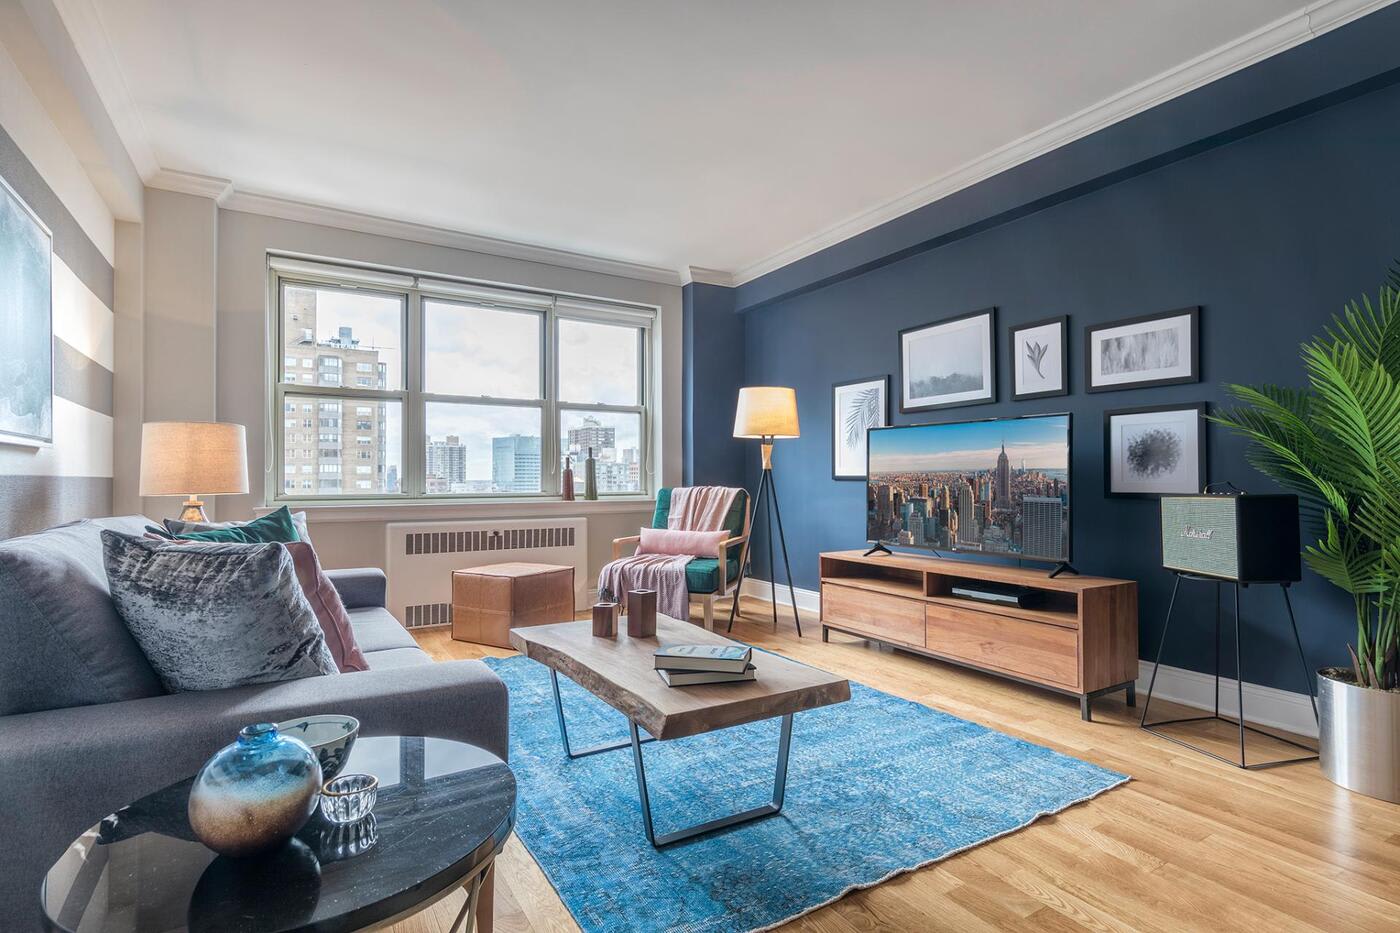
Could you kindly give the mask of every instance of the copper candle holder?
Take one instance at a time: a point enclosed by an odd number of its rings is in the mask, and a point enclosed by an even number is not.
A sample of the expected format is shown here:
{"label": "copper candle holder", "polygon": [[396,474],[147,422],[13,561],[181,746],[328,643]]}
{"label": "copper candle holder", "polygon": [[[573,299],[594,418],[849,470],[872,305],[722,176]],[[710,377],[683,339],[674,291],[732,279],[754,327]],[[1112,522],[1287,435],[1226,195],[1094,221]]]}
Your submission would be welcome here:
{"label": "copper candle holder", "polygon": [[617,603],[611,602],[600,602],[592,608],[592,636],[603,638],[612,638],[616,636],[617,620],[619,607]]}
{"label": "copper candle holder", "polygon": [[627,633],[629,637],[636,638],[654,637],[656,633],[657,591],[648,589],[628,591],[627,596]]}

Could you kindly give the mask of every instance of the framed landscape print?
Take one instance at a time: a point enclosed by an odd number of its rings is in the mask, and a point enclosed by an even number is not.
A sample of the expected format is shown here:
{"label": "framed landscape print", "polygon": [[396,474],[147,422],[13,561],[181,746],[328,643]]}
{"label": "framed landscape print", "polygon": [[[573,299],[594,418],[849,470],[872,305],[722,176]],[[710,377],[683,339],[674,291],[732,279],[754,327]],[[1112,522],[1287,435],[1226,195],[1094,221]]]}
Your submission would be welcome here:
{"label": "framed landscape print", "polygon": [[1174,311],[1126,319],[1087,328],[1085,334],[1085,391],[1094,392],[1198,382],[1200,378],[1198,355],[1199,308],[1187,308]]}
{"label": "framed landscape print", "polygon": [[889,426],[890,376],[883,375],[833,384],[833,420],[832,425],[833,461],[833,480],[865,480],[867,467],[867,434],[870,429]]}
{"label": "framed landscape print", "polygon": [[39,447],[53,442],[52,393],[53,389],[52,296],[52,238],[49,230],[5,181],[0,178],[0,333],[5,336],[0,342],[0,442]]}
{"label": "framed landscape print", "polygon": [[990,308],[953,318],[899,331],[900,359],[901,413],[995,402],[996,393],[994,309]]}
{"label": "framed landscape print", "polygon": [[1105,493],[1110,496],[1154,497],[1166,494],[1199,494],[1206,484],[1207,458],[1204,402],[1175,405],[1106,411],[1104,417],[1105,441]]}
{"label": "framed landscape print", "polygon": [[1068,395],[1068,369],[1067,344],[1068,316],[1059,316],[1009,328],[1012,368],[1012,399],[1016,401]]}

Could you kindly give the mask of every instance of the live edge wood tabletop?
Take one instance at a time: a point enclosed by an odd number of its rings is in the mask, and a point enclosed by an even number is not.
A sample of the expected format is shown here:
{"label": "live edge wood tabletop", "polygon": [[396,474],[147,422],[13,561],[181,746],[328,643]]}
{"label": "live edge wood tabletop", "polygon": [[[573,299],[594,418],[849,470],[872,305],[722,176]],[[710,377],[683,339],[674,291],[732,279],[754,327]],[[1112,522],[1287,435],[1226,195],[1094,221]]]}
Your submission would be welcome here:
{"label": "live edge wood tabletop", "polygon": [[[858,550],[820,554],[822,639],[833,629],[1080,697],[1082,717],[1090,720],[1092,698],[1121,688],[1132,706],[1138,667],[1138,622],[1136,581],[1077,575],[1050,577],[1046,571],[904,554],[866,555]],[[1035,591],[1035,604],[1029,607],[985,602],[952,595],[951,588],[959,580],[1011,584]]]}
{"label": "live edge wood tabletop", "polygon": [[727,645],[740,644],[697,626],[658,614],[656,636],[633,639],[620,629],[615,637],[594,637],[590,620],[511,629],[511,646],[569,678],[619,711],[660,741],[684,737],[842,702],[851,698],[847,679],[775,654],[754,650],[752,660],[758,676],[754,681],[703,686],[668,687],[654,671],[654,653],[657,647],[682,644]]}

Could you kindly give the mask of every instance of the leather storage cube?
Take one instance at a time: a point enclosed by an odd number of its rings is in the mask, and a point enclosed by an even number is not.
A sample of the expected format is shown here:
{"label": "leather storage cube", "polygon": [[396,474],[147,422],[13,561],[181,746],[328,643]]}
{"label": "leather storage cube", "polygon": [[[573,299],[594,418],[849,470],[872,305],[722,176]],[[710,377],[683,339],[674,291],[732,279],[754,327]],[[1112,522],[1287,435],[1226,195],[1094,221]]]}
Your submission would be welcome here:
{"label": "leather storage cube", "polygon": [[452,584],[452,635],[454,639],[505,648],[510,648],[508,633],[511,628],[573,620],[574,613],[574,569],[570,566],[516,562],[481,566],[453,571]]}

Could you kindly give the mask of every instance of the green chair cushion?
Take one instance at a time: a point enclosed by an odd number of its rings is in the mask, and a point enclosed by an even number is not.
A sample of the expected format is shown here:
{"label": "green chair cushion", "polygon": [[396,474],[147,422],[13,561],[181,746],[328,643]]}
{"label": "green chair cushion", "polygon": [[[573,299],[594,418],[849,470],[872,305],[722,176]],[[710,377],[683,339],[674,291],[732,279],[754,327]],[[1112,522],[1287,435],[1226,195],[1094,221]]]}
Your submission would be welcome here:
{"label": "green chair cushion", "polygon": [[[686,572],[688,593],[707,594],[715,592],[718,588],[718,560],[714,558],[694,558],[687,566]],[[742,534],[747,500],[747,491],[740,489],[736,496],[723,525],[731,538]],[[652,528],[667,528],[672,487],[665,487],[658,491]],[[739,546],[729,549],[730,556],[727,562],[727,578],[731,585],[737,580],[739,569]]]}
{"label": "green chair cushion", "polygon": [[[693,558],[686,567],[687,591],[696,594],[707,594],[715,592],[719,588],[718,571],[718,561],[714,558]],[[737,556],[728,559],[727,578],[731,586],[738,578],[739,562]],[[730,552],[738,551],[737,547]]]}

